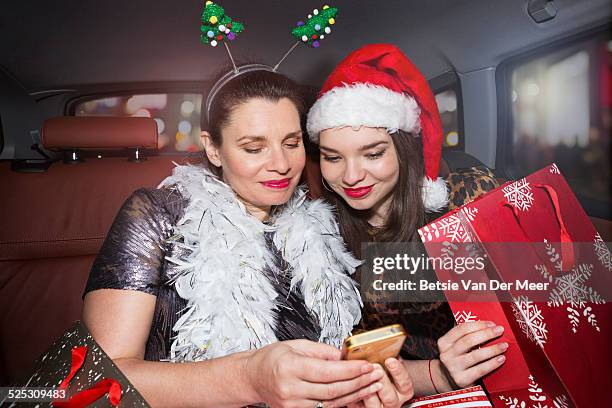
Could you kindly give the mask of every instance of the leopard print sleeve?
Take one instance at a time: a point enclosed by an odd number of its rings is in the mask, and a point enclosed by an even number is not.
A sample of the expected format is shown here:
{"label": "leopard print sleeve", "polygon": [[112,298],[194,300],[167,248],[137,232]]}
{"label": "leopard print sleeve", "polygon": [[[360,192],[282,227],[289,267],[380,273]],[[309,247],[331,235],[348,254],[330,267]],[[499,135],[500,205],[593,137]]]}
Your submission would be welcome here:
{"label": "leopard print sleeve", "polygon": [[449,206],[448,210],[452,210],[472,201],[473,201],[489,191],[500,186],[491,170],[484,166],[480,166],[467,169],[462,169],[451,173],[447,176],[446,180],[449,187]]}

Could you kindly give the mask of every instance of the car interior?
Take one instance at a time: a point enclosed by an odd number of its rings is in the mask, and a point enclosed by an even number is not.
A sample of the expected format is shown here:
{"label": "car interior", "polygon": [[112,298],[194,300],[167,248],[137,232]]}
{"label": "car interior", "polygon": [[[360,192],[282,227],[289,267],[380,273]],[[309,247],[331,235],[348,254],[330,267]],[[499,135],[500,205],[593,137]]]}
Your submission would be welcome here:
{"label": "car interior", "polygon": [[[214,76],[229,66],[223,47],[209,47],[199,41],[203,1],[110,1],[100,2],[4,2],[0,8],[0,187],[0,371],[0,387],[19,381],[37,357],[81,315],[83,290],[92,264],[114,218],[125,199],[139,187],[156,187],[178,163],[199,163],[203,151],[200,141],[200,109]],[[612,125],[612,39],[610,33],[612,3],[607,0],[458,0],[402,1],[339,0],[329,4],[339,9],[333,29],[317,49],[298,45],[278,69],[299,83],[311,103],[329,72],[351,51],[367,43],[391,43],[399,46],[427,78],[436,97],[445,132],[441,176],[477,168],[487,172],[499,183],[519,179],[555,161],[605,242],[612,241],[610,162],[610,141]],[[245,24],[245,31],[230,46],[236,61],[276,64],[295,42],[290,29],[321,3],[309,1],[234,0],[221,2],[229,15]],[[313,197],[321,193],[317,146],[308,145],[309,162],[303,176]]]}

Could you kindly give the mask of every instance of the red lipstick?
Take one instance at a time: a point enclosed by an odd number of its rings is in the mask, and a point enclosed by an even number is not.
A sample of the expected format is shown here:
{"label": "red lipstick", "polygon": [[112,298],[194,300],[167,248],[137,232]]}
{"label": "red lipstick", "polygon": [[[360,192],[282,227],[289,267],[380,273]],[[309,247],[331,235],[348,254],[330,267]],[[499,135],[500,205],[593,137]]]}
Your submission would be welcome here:
{"label": "red lipstick", "polygon": [[352,198],[361,198],[365,196],[371,192],[373,188],[373,184],[369,186],[362,187],[356,188],[344,188],[344,191],[346,195]]}
{"label": "red lipstick", "polygon": [[260,183],[267,187],[275,189],[284,189],[288,187],[290,183],[290,179],[288,178],[284,178],[286,179],[276,180],[270,180]]}

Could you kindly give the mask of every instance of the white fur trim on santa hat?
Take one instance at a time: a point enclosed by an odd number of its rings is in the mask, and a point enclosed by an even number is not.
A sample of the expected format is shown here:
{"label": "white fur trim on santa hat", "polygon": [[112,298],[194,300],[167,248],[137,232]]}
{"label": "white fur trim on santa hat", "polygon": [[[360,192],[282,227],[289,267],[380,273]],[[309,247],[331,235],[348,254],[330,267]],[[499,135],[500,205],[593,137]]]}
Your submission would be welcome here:
{"label": "white fur trim on santa hat", "polygon": [[435,181],[428,178],[429,177],[424,177],[422,188],[422,197],[425,208],[427,212],[437,212],[443,209],[447,206],[449,199],[448,189],[445,180],[439,177]]}
{"label": "white fur trim on santa hat", "polygon": [[334,88],[322,95],[315,103],[308,113],[307,130],[312,141],[318,143],[321,130],[345,126],[358,127],[363,126],[387,128],[391,134],[399,129],[417,134],[420,130],[420,108],[412,97],[393,91],[385,87],[361,83]]}

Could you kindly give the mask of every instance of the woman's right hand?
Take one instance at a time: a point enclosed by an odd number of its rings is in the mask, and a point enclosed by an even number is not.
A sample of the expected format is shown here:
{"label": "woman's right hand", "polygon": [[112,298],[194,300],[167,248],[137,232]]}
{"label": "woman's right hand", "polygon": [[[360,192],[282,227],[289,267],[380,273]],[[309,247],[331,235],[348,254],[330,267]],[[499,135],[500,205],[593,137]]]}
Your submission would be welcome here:
{"label": "woman's right hand", "polygon": [[362,360],[340,361],[340,350],[328,345],[305,340],[291,340],[271,344],[255,351],[249,356],[246,365],[246,378],[261,400],[257,402],[265,402],[274,407],[298,407],[311,408],[316,406],[319,401],[323,402],[325,408],[345,406],[353,402],[361,400],[381,389],[383,385],[378,381],[382,378],[380,370],[375,370],[372,364]]}
{"label": "woman's right hand", "polygon": [[480,345],[502,335],[504,328],[492,322],[480,321],[464,323],[456,326],[438,340],[438,345],[442,368],[446,370],[446,376],[448,380],[454,382],[453,388],[463,388],[473,385],[477,380],[501,366],[505,361],[504,353],[508,348],[508,344],[504,342],[479,348]]}

